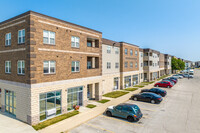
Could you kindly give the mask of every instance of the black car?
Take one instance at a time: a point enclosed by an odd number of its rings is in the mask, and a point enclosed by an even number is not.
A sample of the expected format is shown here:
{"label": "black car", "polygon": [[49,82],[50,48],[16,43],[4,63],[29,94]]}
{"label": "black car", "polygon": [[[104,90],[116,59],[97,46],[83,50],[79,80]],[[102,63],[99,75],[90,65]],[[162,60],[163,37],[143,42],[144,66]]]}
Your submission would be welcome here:
{"label": "black car", "polygon": [[163,96],[161,97],[165,97],[167,93],[166,91],[158,88],[153,88],[149,89],[145,89],[141,90],[141,93],[146,92],[150,92]]}
{"label": "black car", "polygon": [[130,99],[133,100],[138,101],[151,102],[152,104],[159,103],[162,101],[162,97],[161,96],[154,93],[148,92],[143,92],[145,93],[135,94],[133,96],[132,95]]}

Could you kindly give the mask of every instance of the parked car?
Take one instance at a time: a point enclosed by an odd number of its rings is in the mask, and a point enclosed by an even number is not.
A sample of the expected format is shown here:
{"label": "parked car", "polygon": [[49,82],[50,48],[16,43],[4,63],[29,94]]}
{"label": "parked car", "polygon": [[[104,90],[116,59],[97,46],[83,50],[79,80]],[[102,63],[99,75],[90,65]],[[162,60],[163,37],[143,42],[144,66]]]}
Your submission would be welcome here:
{"label": "parked car", "polygon": [[173,77],[174,77],[178,79],[182,79],[184,77],[182,76],[177,74],[172,76]]}
{"label": "parked car", "polygon": [[176,80],[178,79],[173,77],[169,77],[162,80],[171,80],[176,84],[178,80]]}
{"label": "parked car", "polygon": [[123,103],[124,104],[120,104],[116,106],[109,106],[106,110],[106,115],[112,117],[110,116],[114,116],[126,119],[131,122],[135,121],[139,121],[139,119],[141,119],[143,115],[140,109],[137,105],[133,104]]}
{"label": "parked car", "polygon": [[184,73],[184,78],[189,78],[187,77],[192,78],[193,78],[193,75],[185,74]]}
{"label": "parked car", "polygon": [[153,88],[149,89],[143,89],[142,88],[141,93],[146,92],[150,92],[163,96],[161,97],[165,97],[167,93],[165,90],[158,88]]}
{"label": "parked car", "polygon": [[158,82],[153,86],[158,87],[165,87],[169,88],[173,87],[173,84],[169,81],[159,81],[161,82]]}
{"label": "parked car", "polygon": [[162,101],[162,97],[161,96],[154,93],[148,92],[143,92],[145,93],[134,94],[133,97],[132,95],[130,99],[133,100],[138,101],[151,102],[152,104],[159,103]]}
{"label": "parked car", "polygon": [[174,80],[166,79],[161,80],[163,81],[167,81],[171,82],[173,86],[175,85],[175,81]]}

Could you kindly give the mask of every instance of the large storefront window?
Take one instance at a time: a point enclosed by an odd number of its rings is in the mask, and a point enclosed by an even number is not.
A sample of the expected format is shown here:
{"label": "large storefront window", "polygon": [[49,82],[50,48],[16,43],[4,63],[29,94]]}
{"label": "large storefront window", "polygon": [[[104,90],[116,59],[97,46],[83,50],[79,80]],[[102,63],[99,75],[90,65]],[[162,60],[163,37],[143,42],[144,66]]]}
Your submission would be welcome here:
{"label": "large storefront window", "polygon": [[83,104],[83,87],[82,86],[80,87],[68,88],[68,89],[67,93],[68,91],[67,98],[67,104],[68,110],[72,110],[74,105],[77,105],[82,106]]}
{"label": "large storefront window", "polygon": [[124,77],[124,87],[126,88],[131,86],[131,76],[128,76]]}
{"label": "large storefront window", "polygon": [[152,79],[153,80],[157,79],[158,77],[158,72],[153,72]]}
{"label": "large storefront window", "polygon": [[41,121],[49,118],[50,117],[60,114],[61,114],[61,91],[55,91],[51,92],[45,93],[40,94],[40,119]]}
{"label": "large storefront window", "polygon": [[5,90],[5,100],[6,112],[10,113],[14,115],[16,115],[16,93],[13,91]]}
{"label": "large storefront window", "polygon": [[137,75],[133,75],[133,86],[137,84],[138,84],[138,73]]}

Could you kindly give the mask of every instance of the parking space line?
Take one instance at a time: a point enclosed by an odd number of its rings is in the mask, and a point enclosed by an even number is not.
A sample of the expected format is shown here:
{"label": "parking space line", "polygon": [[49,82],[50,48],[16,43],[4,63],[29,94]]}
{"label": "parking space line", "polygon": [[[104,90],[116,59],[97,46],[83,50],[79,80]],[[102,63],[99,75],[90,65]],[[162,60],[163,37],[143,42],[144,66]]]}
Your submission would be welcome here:
{"label": "parking space line", "polygon": [[96,126],[88,123],[84,123],[84,124],[92,127],[98,129],[111,133],[115,133],[112,131],[108,130],[101,127]]}
{"label": "parking space line", "polygon": [[145,116],[143,115],[144,118],[152,118],[148,116]]}
{"label": "parking space line", "polygon": [[145,110],[155,112],[157,110],[153,110],[144,108],[140,108],[141,110]]}
{"label": "parking space line", "polygon": [[143,125],[138,124],[124,121],[119,119],[114,118],[101,115],[100,117],[101,117],[114,120],[117,121],[119,121],[125,123],[134,125],[143,127]]}

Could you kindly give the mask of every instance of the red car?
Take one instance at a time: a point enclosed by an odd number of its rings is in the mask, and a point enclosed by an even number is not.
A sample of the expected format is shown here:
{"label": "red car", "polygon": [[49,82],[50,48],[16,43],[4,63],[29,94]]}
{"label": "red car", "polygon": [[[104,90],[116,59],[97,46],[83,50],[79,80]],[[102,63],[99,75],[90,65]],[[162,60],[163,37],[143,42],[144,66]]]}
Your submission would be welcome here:
{"label": "red car", "polygon": [[167,81],[162,81],[158,82],[153,86],[158,87],[165,87],[169,88],[173,87],[173,84],[171,82]]}

